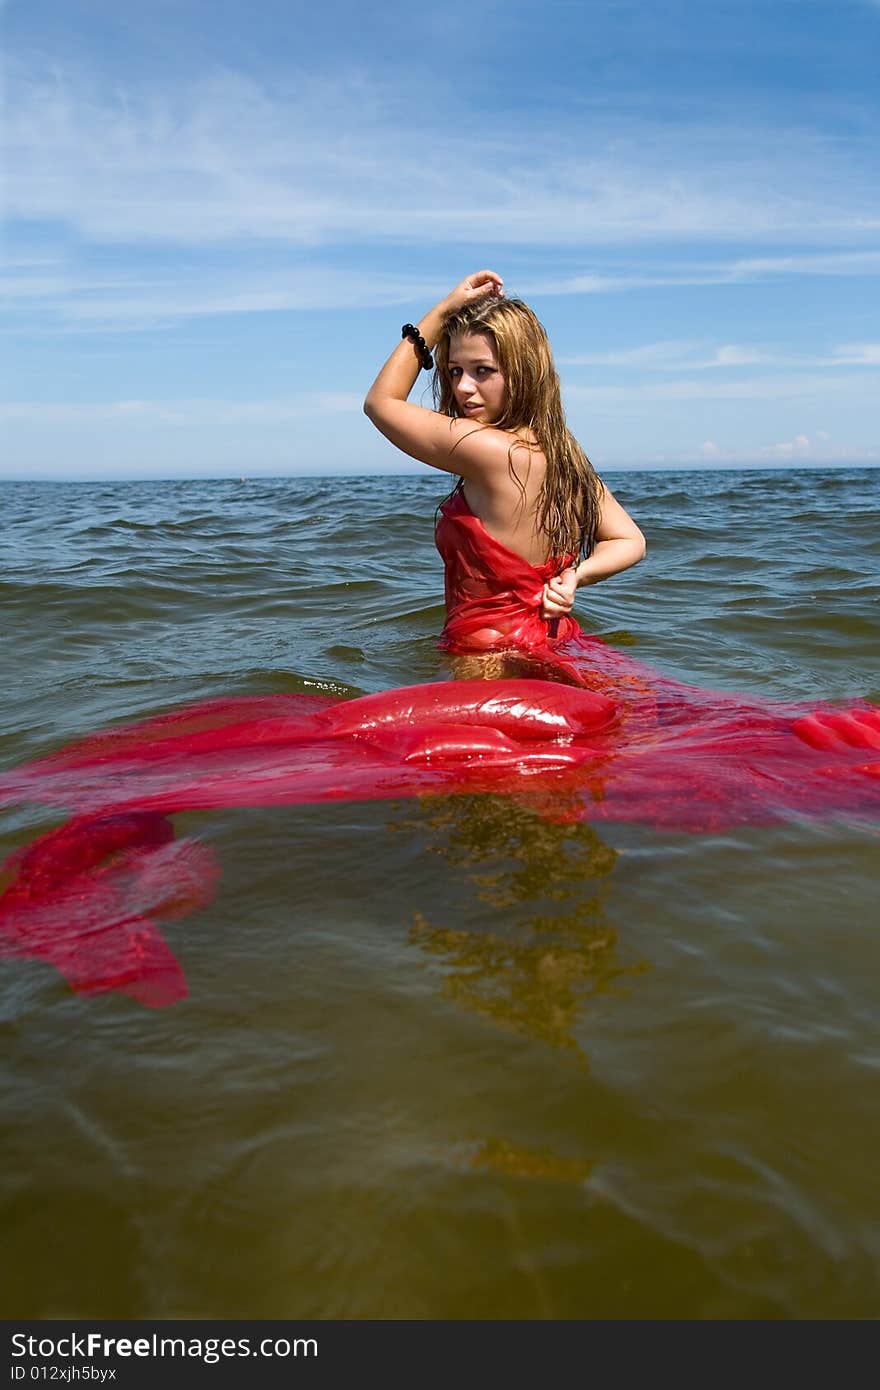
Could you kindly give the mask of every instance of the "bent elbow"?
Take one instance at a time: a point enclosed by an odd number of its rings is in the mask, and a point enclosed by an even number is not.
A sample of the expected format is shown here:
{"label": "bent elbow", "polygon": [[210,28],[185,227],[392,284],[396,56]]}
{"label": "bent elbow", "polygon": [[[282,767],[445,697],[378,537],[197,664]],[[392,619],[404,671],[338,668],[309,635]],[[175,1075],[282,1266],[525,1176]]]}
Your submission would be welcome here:
{"label": "bent elbow", "polygon": [[388,397],[378,396],[372,391],[367,394],[364,401],[363,408],[364,413],[371,422],[379,431],[384,433],[389,416],[388,407]]}
{"label": "bent elbow", "polygon": [[647,550],[647,545],[645,536],[638,527],[633,526],[629,534],[628,539],[630,543],[632,558],[629,563],[633,565],[640,563],[645,557]]}

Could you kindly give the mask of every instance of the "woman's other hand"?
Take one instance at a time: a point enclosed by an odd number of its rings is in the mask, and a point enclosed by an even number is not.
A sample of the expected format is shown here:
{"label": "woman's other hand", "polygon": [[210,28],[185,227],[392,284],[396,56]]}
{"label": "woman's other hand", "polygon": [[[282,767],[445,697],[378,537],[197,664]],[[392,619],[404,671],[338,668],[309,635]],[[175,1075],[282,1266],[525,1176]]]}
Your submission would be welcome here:
{"label": "woman's other hand", "polygon": [[496,272],[486,269],[472,274],[462,281],[446,298],[443,302],[445,310],[449,313],[457,311],[470,301],[483,299],[492,296],[503,296],[503,280]]}
{"label": "woman's other hand", "polygon": [[566,569],[546,583],[544,587],[541,615],[547,621],[555,619],[570,613],[573,608],[575,595],[577,588],[577,578],[575,569],[570,567]]}

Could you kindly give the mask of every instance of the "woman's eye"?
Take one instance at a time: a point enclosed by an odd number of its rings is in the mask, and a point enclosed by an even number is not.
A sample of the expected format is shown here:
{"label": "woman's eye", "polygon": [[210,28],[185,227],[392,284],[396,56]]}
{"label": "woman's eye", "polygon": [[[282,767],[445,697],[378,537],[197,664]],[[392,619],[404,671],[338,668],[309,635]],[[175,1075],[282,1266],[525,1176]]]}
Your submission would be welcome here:
{"label": "woman's eye", "polygon": [[452,379],[455,380],[459,378],[460,372],[460,368],[452,368],[450,374]]}

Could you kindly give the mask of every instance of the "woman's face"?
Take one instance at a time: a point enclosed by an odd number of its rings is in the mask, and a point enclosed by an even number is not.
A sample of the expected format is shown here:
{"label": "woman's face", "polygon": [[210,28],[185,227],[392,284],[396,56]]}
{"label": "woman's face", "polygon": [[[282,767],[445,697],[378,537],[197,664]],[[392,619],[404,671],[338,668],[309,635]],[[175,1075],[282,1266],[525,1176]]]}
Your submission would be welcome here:
{"label": "woman's face", "polygon": [[503,415],[506,405],[506,384],[500,370],[495,350],[490,338],[483,334],[457,334],[450,339],[449,367],[456,404],[463,417],[474,419],[483,424],[493,424]]}

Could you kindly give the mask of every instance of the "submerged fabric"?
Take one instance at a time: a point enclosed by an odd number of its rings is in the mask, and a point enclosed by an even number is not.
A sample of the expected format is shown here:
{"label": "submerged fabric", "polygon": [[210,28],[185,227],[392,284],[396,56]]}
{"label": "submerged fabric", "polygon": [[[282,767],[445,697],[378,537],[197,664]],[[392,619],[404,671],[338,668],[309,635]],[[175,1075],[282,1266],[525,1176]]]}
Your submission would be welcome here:
{"label": "submerged fabric", "polygon": [[842,709],[742,699],[674,682],[582,631],[571,617],[550,625],[539,616],[544,582],[558,566],[533,567],[492,537],[458,492],[442,509],[436,540],[446,563],[448,619],[440,644],[451,653],[504,666],[504,678],[449,681],[398,689],[340,702],[312,695],[250,697],[200,703],[132,726],[101,732],[0,777],[0,805],[30,801],[75,811],[75,818],[13,854],[0,869],[0,954],[49,962],[81,992],[121,991],[149,1006],[164,1006],[186,996],[186,977],[156,924],[209,903],[220,869],[213,851],[193,838],[175,840],[170,814],[186,810],[462,793],[500,793],[527,802],[549,820],[633,821],[695,833],[778,820],[790,815],[876,818],[880,809],[880,710],[863,703]]}

